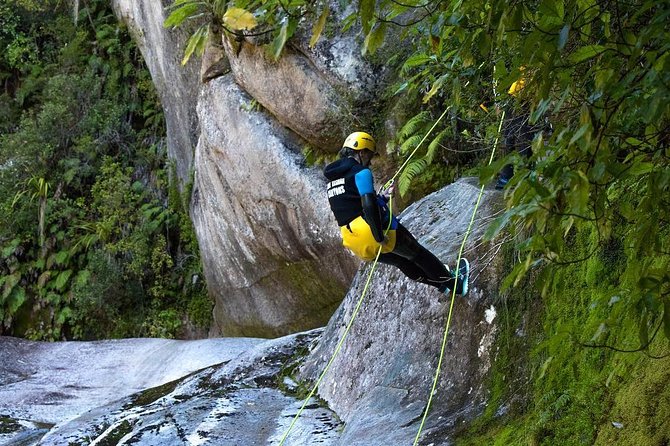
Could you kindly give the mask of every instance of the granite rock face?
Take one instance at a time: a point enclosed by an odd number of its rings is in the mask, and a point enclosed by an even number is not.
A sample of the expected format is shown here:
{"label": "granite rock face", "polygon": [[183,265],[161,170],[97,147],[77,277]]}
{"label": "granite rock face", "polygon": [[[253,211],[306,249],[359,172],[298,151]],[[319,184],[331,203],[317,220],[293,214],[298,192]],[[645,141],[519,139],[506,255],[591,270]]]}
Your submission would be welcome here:
{"label": "granite rock face", "polygon": [[[298,33],[288,42],[280,59],[274,62],[252,37],[237,43],[214,33],[199,67],[195,57],[184,67],[180,66],[184,45],[191,29],[170,30],[162,27],[172,1],[112,0],[117,15],[128,25],[144,56],[164,106],[168,132],[168,155],[174,160],[182,185],[189,183],[193,171],[194,183],[191,212],[201,250],[208,291],[215,301],[214,321],[210,336],[276,336],[324,325],[342,298],[360,262],[340,247],[338,228],[327,207],[324,179],[318,170],[304,165],[301,151],[311,146],[332,154],[338,150],[345,136],[377,111],[383,89],[378,87],[389,82],[392,70],[384,64],[361,56],[361,37],[354,30],[322,38],[314,48],[309,45],[310,35]],[[354,10],[333,0],[330,5],[332,21],[340,21]],[[390,38],[387,48],[397,52],[400,46]]]}
{"label": "granite rock face", "polygon": [[215,309],[213,335],[220,333],[231,336],[274,336],[324,325],[342,299],[357,263],[341,246],[339,231],[323,195],[325,184],[319,169],[304,166],[295,137],[266,114],[251,108],[251,98],[228,75],[210,81],[202,90],[198,110],[202,132],[196,152],[194,192],[191,205],[193,221],[199,240],[208,287],[223,291]]}
{"label": "granite rock face", "polygon": [[[396,268],[379,263],[374,272],[368,290],[350,332],[319,389],[319,394],[344,421],[343,445],[412,444],[432,385],[449,311],[451,296],[442,295],[433,287],[410,281]],[[501,200],[499,192],[486,190],[463,253],[471,265],[470,293],[466,298],[456,296],[446,350],[436,393],[424,433],[426,438],[443,431],[449,432],[455,424],[479,414],[487,399],[484,379],[492,359],[490,348],[495,338],[496,328],[494,300],[502,273],[497,244],[482,243],[483,232],[495,214]],[[422,244],[453,269],[479,192],[476,179],[463,179],[409,206],[401,215],[401,221]],[[331,357],[359,300],[371,267],[369,263],[359,271],[346,298],[327,326],[317,347],[312,351],[302,369],[302,378],[316,379]],[[439,435],[431,440],[437,445],[441,444]]]}
{"label": "granite rock face", "polygon": [[[217,445],[221,446],[278,444],[302,403],[294,394],[296,384],[289,379],[282,381],[281,368],[290,364],[297,349],[305,349],[319,332],[314,331],[275,340],[247,339],[238,338],[196,341],[175,341],[140,339],[86,343],[33,343],[0,337],[0,353],[18,366],[1,365],[4,379],[0,384],[0,445],[47,446],[95,445],[109,444],[150,446]],[[332,411],[314,400],[305,409],[293,428],[290,445],[337,444],[341,423]],[[32,368],[38,368],[37,376],[26,375]],[[147,388],[149,383],[162,385]]]}
{"label": "granite rock face", "polygon": [[[358,124],[362,114],[372,110],[371,105],[380,100],[379,87],[391,78],[391,68],[382,63],[375,63],[361,56],[361,43],[355,29],[324,38],[311,48],[309,44],[311,35],[300,31],[288,42],[279,60],[275,61],[252,39],[240,43],[224,37],[223,44],[235,81],[274,116],[279,122],[298,134],[315,147],[333,153],[340,149],[343,140]],[[342,2],[331,1],[329,5],[332,22],[341,22],[346,16],[355,11],[353,3],[343,6]],[[387,46],[399,51],[398,41],[392,29],[387,37]]]}

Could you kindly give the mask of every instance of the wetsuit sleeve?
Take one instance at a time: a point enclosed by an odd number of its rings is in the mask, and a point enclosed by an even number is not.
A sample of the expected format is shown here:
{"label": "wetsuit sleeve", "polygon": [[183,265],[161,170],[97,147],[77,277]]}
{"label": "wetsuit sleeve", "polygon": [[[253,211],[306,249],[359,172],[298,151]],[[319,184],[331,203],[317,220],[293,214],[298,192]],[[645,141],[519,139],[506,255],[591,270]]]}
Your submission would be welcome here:
{"label": "wetsuit sleeve", "polygon": [[361,199],[363,211],[363,217],[370,227],[375,240],[380,243],[384,241],[384,235],[382,223],[381,212],[377,201],[377,197],[374,188],[372,173],[369,169],[363,169],[355,175],[355,180]]}

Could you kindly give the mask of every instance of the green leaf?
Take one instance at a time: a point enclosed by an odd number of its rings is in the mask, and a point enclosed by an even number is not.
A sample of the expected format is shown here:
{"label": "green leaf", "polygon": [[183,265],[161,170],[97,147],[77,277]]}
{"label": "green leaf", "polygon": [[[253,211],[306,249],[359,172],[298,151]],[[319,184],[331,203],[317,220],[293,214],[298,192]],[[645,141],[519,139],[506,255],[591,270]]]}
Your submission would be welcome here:
{"label": "green leaf", "polygon": [[279,33],[272,42],[270,46],[271,55],[274,60],[278,60],[288,39],[292,36],[296,28],[296,23],[294,19],[290,18],[285,18],[282,26]]}
{"label": "green leaf", "polygon": [[359,7],[359,13],[361,21],[363,32],[366,36],[369,34],[372,27],[372,22],[374,14],[375,4],[375,0],[360,0]]}
{"label": "green leaf", "polygon": [[80,270],[77,274],[76,278],[74,280],[76,286],[83,286],[88,283],[88,281],[92,273],[88,270]]}
{"label": "green leaf", "polygon": [[67,284],[69,279],[73,272],[72,270],[66,270],[61,272],[60,272],[57,277],[55,283],[55,288],[62,291],[65,287]]}
{"label": "green leaf", "polygon": [[38,277],[37,284],[38,288],[44,288],[44,287],[47,282],[51,277],[52,271],[45,271]]}
{"label": "green leaf", "polygon": [[72,317],[73,312],[71,308],[66,306],[59,311],[57,316],[56,319],[56,323],[60,325],[64,324],[66,321]]}
{"label": "green leaf", "polygon": [[69,252],[67,251],[59,251],[55,256],[54,260],[57,265],[64,265],[66,262],[69,256]]}
{"label": "green leaf", "polygon": [[655,167],[653,163],[647,162],[635,162],[632,166],[628,171],[627,174],[633,176],[639,176],[647,174],[653,171]]}
{"label": "green leaf", "polygon": [[402,172],[398,180],[399,192],[403,196],[407,193],[411,185],[413,179],[424,171],[428,165],[427,160],[423,159],[417,159],[410,162]]}
{"label": "green leaf", "polygon": [[7,298],[11,294],[15,287],[21,280],[21,275],[18,271],[12,274],[4,277],[4,286],[3,290],[2,295],[3,300]]}
{"label": "green leaf", "polygon": [[641,277],[638,283],[641,288],[648,290],[653,290],[657,288],[660,284],[660,282],[657,278],[653,277],[646,276],[646,277]]}
{"label": "green leaf", "polygon": [[571,54],[569,58],[570,62],[576,64],[585,61],[603,53],[607,49],[603,46],[599,45],[588,45],[580,48],[572,54]]}
{"label": "green leaf", "polygon": [[423,53],[419,53],[413,55],[407,59],[403,65],[402,70],[406,71],[411,68],[423,65],[435,59],[434,57]]}
{"label": "green leaf", "polygon": [[429,122],[430,118],[429,112],[423,111],[414,116],[406,122],[400,131],[398,135],[400,139],[404,139],[409,137],[422,130],[422,128],[425,124]]}
{"label": "green leaf", "polygon": [[15,252],[21,241],[20,239],[16,238],[11,241],[9,245],[3,247],[2,252],[2,256],[3,258],[7,258],[13,254]]}
{"label": "green leaf", "polygon": [[639,329],[639,337],[642,347],[647,346],[649,343],[648,320],[648,312],[644,311],[641,317]]}
{"label": "green leaf", "polygon": [[312,34],[309,45],[311,49],[315,46],[318,41],[327,21],[328,16],[330,12],[329,6],[327,3],[325,7],[320,15],[315,25],[314,26]]}
{"label": "green leaf", "polygon": [[663,303],[664,308],[663,319],[664,333],[667,339],[670,340],[670,299],[666,298]]}
{"label": "green leaf", "polygon": [[435,138],[431,141],[428,147],[425,157],[429,164],[432,163],[435,155],[442,146],[442,142],[451,134],[451,128],[447,128],[437,134]]}
{"label": "green leaf", "polygon": [[563,0],[543,0],[539,7],[539,12],[541,16],[546,16],[555,17],[562,20],[564,19],[564,4]]}
{"label": "green leaf", "polygon": [[10,314],[15,314],[18,310],[23,304],[26,300],[26,295],[24,287],[16,287],[9,298],[7,306]]}
{"label": "green leaf", "polygon": [[430,91],[424,95],[422,102],[425,104],[440,90],[446,80],[450,77],[450,73],[446,73],[441,76],[434,82]]}
{"label": "green leaf", "polygon": [[548,368],[553,359],[552,355],[545,360],[540,368],[540,372],[539,374],[538,379],[542,379],[545,375]]}
{"label": "green leaf", "polygon": [[189,60],[193,53],[197,51],[199,55],[203,53],[209,30],[208,26],[203,25],[188,39],[187,44],[181,64],[182,66],[186,64]]}
{"label": "green leaf", "polygon": [[501,230],[507,226],[510,220],[513,213],[508,211],[502,215],[494,220],[487,228],[484,237],[485,240],[491,240],[495,238],[499,234]]}
{"label": "green leaf", "polygon": [[399,148],[400,154],[404,155],[412,151],[416,148],[423,138],[420,134],[414,134],[408,138],[403,142]]}
{"label": "green leaf", "polygon": [[587,122],[587,124],[582,125],[573,136],[569,142],[569,146],[573,144],[587,133],[591,128],[591,124]]}
{"label": "green leaf", "polygon": [[363,56],[367,53],[374,54],[379,47],[383,44],[384,38],[386,31],[386,23],[382,22],[372,29],[370,33],[366,36],[363,47],[362,52]]}
{"label": "green leaf", "polygon": [[166,28],[173,27],[177,27],[181,25],[186,19],[196,17],[200,11],[200,7],[199,2],[195,2],[191,3],[189,2],[180,7],[176,9],[168,16],[164,22],[163,26]]}

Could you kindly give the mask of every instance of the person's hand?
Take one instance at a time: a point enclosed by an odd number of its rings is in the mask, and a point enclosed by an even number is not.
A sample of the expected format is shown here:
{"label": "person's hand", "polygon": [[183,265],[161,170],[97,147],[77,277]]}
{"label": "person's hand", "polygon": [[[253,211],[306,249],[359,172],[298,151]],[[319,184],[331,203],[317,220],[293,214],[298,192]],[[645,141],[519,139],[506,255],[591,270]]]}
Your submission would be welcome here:
{"label": "person's hand", "polygon": [[396,183],[392,182],[391,183],[388,187],[382,188],[381,192],[380,190],[380,195],[386,199],[388,200],[393,194],[395,190],[395,184]]}

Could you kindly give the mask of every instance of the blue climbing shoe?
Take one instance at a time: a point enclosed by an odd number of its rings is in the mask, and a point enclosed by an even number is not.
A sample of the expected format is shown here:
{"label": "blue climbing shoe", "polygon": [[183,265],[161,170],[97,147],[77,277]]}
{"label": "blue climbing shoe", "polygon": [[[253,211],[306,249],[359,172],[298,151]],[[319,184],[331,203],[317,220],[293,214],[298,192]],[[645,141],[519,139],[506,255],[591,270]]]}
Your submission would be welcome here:
{"label": "blue climbing shoe", "polygon": [[464,296],[468,293],[469,277],[469,263],[467,259],[461,257],[458,267],[455,278],[456,278],[456,294]]}
{"label": "blue climbing shoe", "polygon": [[[467,294],[468,290],[469,272],[469,263],[466,258],[461,258],[459,264],[459,266],[456,272],[451,271],[449,267],[445,263],[445,268],[452,278],[456,278],[456,294],[463,296]],[[446,285],[446,281],[439,290],[444,294],[447,295],[451,293],[451,289]]]}

